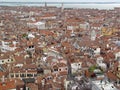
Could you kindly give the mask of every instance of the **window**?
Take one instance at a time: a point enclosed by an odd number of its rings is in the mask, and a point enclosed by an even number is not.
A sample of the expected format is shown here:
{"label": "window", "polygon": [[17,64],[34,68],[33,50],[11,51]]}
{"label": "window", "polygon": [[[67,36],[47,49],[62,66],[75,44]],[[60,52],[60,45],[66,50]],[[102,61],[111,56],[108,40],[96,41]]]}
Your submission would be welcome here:
{"label": "window", "polygon": [[51,80],[52,78],[50,75],[49,79]]}
{"label": "window", "polygon": [[58,69],[54,69],[54,71],[58,71]]}
{"label": "window", "polygon": [[49,80],[49,77],[46,79]]}
{"label": "window", "polygon": [[25,77],[25,74],[22,74],[19,76],[24,77]]}
{"label": "window", "polygon": [[120,57],[117,57],[117,61],[118,59],[119,61]]}
{"label": "window", "polygon": [[114,86],[110,86],[113,88],[114,88]]}
{"label": "window", "polygon": [[12,75],[11,73],[11,77],[14,77],[13,73]]}
{"label": "window", "polygon": [[26,90],[30,90],[30,87],[29,89],[28,86]]}
{"label": "window", "polygon": [[58,70],[61,71],[61,69]]}
{"label": "window", "polygon": [[34,74],[34,77],[38,76],[36,75],[38,74]]}
{"label": "window", "polygon": [[47,89],[50,90],[52,90],[52,88]]}
{"label": "window", "polygon": [[16,73],[16,77],[19,77],[18,73],[17,75]]}
{"label": "window", "polygon": [[27,74],[28,77],[32,77],[34,75],[30,74]]}
{"label": "window", "polygon": [[59,88],[55,89],[58,90],[62,90]]}
{"label": "window", "polygon": [[52,79],[52,77],[49,78]]}
{"label": "window", "polygon": [[23,90],[23,88],[20,88],[20,90]]}

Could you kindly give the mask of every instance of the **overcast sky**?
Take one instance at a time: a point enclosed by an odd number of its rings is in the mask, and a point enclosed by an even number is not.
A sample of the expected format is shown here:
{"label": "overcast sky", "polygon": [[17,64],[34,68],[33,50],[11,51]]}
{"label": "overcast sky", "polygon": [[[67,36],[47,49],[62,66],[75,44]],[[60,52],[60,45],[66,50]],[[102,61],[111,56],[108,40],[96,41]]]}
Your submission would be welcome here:
{"label": "overcast sky", "polygon": [[120,2],[120,0],[0,0],[0,1],[4,1],[8,2],[6,1],[11,2],[16,2],[14,1],[19,2],[21,2],[19,1],[24,2]]}

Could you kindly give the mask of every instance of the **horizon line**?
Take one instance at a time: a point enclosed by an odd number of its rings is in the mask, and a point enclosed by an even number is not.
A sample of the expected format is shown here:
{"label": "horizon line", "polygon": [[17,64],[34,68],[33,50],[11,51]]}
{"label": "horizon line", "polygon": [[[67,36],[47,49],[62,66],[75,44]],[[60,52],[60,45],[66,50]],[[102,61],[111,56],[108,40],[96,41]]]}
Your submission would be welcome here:
{"label": "horizon line", "polygon": [[120,3],[120,2],[42,2],[36,1],[38,2],[34,1],[27,2],[25,1],[26,2],[22,1],[0,1],[0,3],[46,3],[50,4],[57,3],[55,4],[60,3],[61,3],[65,4],[63,3],[68,4],[80,4],[78,3],[83,4],[115,4]]}

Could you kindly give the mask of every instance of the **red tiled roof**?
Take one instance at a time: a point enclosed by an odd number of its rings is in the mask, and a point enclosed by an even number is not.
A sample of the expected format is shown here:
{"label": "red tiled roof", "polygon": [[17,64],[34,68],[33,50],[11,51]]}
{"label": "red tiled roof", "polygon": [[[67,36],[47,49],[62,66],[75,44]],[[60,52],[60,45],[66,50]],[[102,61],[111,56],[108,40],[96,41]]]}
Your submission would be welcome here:
{"label": "red tiled roof", "polygon": [[7,82],[3,82],[5,83],[0,82],[0,89],[3,90],[16,89],[16,86],[14,81],[9,81]]}
{"label": "red tiled roof", "polygon": [[118,79],[116,75],[115,75],[110,71],[108,71],[107,74],[108,78],[116,81]]}

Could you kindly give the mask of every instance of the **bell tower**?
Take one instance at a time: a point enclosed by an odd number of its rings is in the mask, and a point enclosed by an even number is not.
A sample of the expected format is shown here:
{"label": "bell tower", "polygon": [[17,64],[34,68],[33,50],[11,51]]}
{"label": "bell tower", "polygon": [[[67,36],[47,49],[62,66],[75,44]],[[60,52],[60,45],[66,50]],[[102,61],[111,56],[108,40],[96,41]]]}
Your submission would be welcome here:
{"label": "bell tower", "polygon": [[62,3],[61,8],[61,12],[65,11],[64,10],[64,3]]}
{"label": "bell tower", "polygon": [[45,2],[45,8],[47,8],[47,2]]}

